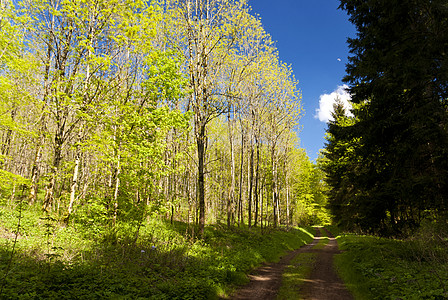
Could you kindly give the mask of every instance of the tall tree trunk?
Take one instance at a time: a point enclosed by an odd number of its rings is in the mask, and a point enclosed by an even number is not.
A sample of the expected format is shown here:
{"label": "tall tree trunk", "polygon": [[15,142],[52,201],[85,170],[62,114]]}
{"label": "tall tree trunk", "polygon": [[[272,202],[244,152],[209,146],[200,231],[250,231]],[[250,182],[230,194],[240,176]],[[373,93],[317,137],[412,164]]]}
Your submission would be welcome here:
{"label": "tall tree trunk", "polygon": [[[192,104],[194,113],[195,133],[197,147],[198,165],[197,193],[199,208],[199,232],[202,238],[204,234],[206,208],[205,199],[205,172],[207,143],[206,128],[209,116],[208,113],[208,67],[207,63],[208,57],[207,42],[206,22],[199,22],[199,27],[196,31],[193,27],[197,20],[192,20],[192,16],[194,9],[191,2],[187,1],[186,5],[187,11],[188,33],[187,31],[189,59],[189,68],[190,86],[193,91],[191,95],[191,102],[188,106]],[[207,21],[209,8],[207,4],[205,8],[203,1],[195,2],[196,16],[202,21]],[[206,16],[197,16],[198,9],[202,9],[206,12]],[[193,50],[194,46],[196,50],[195,54]]]}
{"label": "tall tree trunk", "polygon": [[73,174],[72,181],[70,189],[71,189],[70,196],[70,200],[68,210],[68,214],[66,220],[67,224],[72,213],[76,195],[76,191],[78,187],[79,168],[80,162],[80,154],[78,149],[76,152],[75,160],[75,164]]}
{"label": "tall tree trunk", "polygon": [[197,127],[199,132],[197,132],[197,137],[196,142],[197,140],[198,162],[198,193],[199,215],[199,232],[202,238],[204,234],[205,222],[205,170],[206,148],[206,130],[205,125],[202,121],[201,123],[197,122]]}
{"label": "tall tree trunk", "polygon": [[275,195],[275,207],[277,210],[277,214],[276,212],[277,219],[276,221],[277,225],[281,225],[280,218],[280,195],[278,189],[279,185],[278,174],[278,165],[276,162],[275,167],[275,191],[274,189]]}
{"label": "tall tree trunk", "polygon": [[256,226],[258,221],[259,207],[259,186],[258,188],[259,182],[259,160],[260,152],[258,140],[259,139],[255,138],[257,155],[256,163],[255,178],[254,197],[255,208],[254,225],[255,226]]}
{"label": "tall tree trunk", "polygon": [[76,198],[76,192],[78,187],[79,173],[79,168],[81,157],[79,142],[81,142],[84,127],[81,124],[81,127],[78,133],[78,141],[75,146],[75,165],[74,167],[72,180],[70,188],[70,200],[68,210],[68,214],[66,218],[66,222],[68,225],[68,222],[73,210],[73,206]]}
{"label": "tall tree trunk", "polygon": [[231,161],[230,165],[231,171],[231,184],[229,192],[229,195],[227,203],[227,226],[230,227],[234,216],[233,215],[233,206],[235,202],[235,156],[234,152],[233,135],[233,130],[231,124],[230,114],[229,112],[228,117],[229,134],[230,152],[230,157]]}
{"label": "tall tree trunk", "polygon": [[[48,46],[47,51],[47,55],[45,59],[44,89],[43,102],[45,106],[48,100],[47,100],[50,95],[50,79],[49,81],[51,63],[53,50],[53,35],[49,33],[49,40],[47,44]],[[55,152],[54,161],[50,177],[50,181],[47,185],[43,203],[43,210],[46,211],[50,210],[53,199],[53,191],[55,183],[57,170],[56,167],[56,163],[58,166],[60,160],[57,156],[56,149]],[[53,14],[51,17],[50,29],[52,33],[54,29],[55,20],[55,16]],[[55,146],[57,149],[57,139],[55,139]]]}
{"label": "tall tree trunk", "polygon": [[[39,145],[37,145],[36,151],[32,165],[31,170],[31,180],[29,196],[29,203],[30,205],[35,203],[37,199],[38,182],[39,172],[39,165],[41,160],[42,154],[42,145],[43,143],[39,143]],[[42,138],[42,142],[43,142],[43,136]]]}
{"label": "tall tree trunk", "polygon": [[243,188],[243,181],[244,153],[244,145],[245,147],[244,138],[244,132],[242,128],[241,135],[241,147],[240,168],[239,189],[238,210],[238,225],[240,225],[244,223],[243,210],[242,196]]}
{"label": "tall tree trunk", "polygon": [[[79,142],[80,144],[83,134],[84,126],[82,124],[78,132],[77,142],[75,146],[75,163],[72,180],[71,186],[70,199],[66,221],[67,225],[72,212],[75,199],[76,193],[78,186],[79,168],[81,156]],[[87,53],[87,59],[90,59],[91,55],[91,49],[93,42],[93,24],[94,20],[92,20],[92,13],[90,13],[89,22],[88,38],[89,46]],[[86,69],[86,76],[84,84],[84,90],[83,101],[85,105],[88,101],[88,88],[90,80],[90,64],[87,64]]]}
{"label": "tall tree trunk", "polygon": [[31,172],[30,176],[31,180],[29,198],[29,203],[34,204],[37,200],[38,183],[39,175],[39,166],[42,158],[42,154],[43,146],[45,142],[45,137],[43,133],[46,132],[46,118],[45,107],[46,109],[45,99],[48,91],[47,90],[48,70],[46,70],[45,77],[45,88],[44,103],[42,109],[42,114],[38,122],[39,123],[40,135],[38,139],[37,144],[36,150],[33,162],[31,168]]}
{"label": "tall tree trunk", "polygon": [[286,224],[289,228],[290,224],[290,207],[289,190],[289,185],[287,180],[286,185],[286,216],[287,224]]}
{"label": "tall tree trunk", "polygon": [[249,170],[248,179],[249,183],[248,200],[248,223],[249,229],[252,225],[252,195],[253,185],[254,165],[253,167],[254,159],[254,150],[253,146],[252,139],[251,137],[250,152],[250,156],[248,166],[249,164]]}
{"label": "tall tree trunk", "polygon": [[260,226],[262,230],[263,228],[263,198],[264,183],[264,181],[262,185],[260,188]]}
{"label": "tall tree trunk", "polygon": [[193,212],[193,206],[191,194],[191,190],[190,177],[188,169],[187,168],[185,175],[185,192],[187,200],[188,205],[187,224],[189,225],[193,223],[193,215],[192,210]]}
{"label": "tall tree trunk", "polygon": [[118,200],[120,181],[121,167],[120,162],[121,158],[119,154],[116,168],[116,173],[114,186],[113,201],[113,218],[112,223],[113,227],[115,227],[117,219],[118,211]]}
{"label": "tall tree trunk", "polygon": [[272,197],[273,207],[274,227],[277,227],[277,186],[276,182],[277,176],[276,172],[275,155],[275,143],[271,148],[271,177],[272,175],[271,190]]}
{"label": "tall tree trunk", "polygon": [[43,210],[47,212],[51,211],[54,200],[54,191],[56,183],[56,179],[58,175],[59,169],[60,164],[62,160],[62,152],[63,138],[62,136],[63,128],[60,127],[57,132],[55,138],[55,142],[54,157],[49,183],[47,184],[46,191],[43,204]]}

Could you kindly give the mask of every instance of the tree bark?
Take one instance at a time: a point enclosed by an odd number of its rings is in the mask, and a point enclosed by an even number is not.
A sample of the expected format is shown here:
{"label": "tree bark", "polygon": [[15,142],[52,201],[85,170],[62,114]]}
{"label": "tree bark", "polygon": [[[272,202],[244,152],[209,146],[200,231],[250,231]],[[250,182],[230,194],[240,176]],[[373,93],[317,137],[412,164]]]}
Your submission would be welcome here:
{"label": "tree bark", "polygon": [[202,238],[204,234],[205,222],[205,170],[206,148],[206,131],[205,124],[197,124],[199,131],[197,134],[197,140],[198,162],[198,193],[199,215],[199,233]]}
{"label": "tree bark", "polygon": [[70,189],[71,189],[70,196],[70,200],[68,210],[68,214],[66,219],[66,223],[68,223],[68,222],[73,210],[73,206],[75,201],[76,191],[78,187],[79,166],[80,162],[80,154],[78,149],[76,152],[75,160],[75,164],[73,174],[72,181]]}
{"label": "tree bark", "polygon": [[238,210],[238,226],[244,223],[243,210],[242,196],[243,188],[243,177],[244,157],[244,132],[242,129],[241,136],[241,148],[240,167],[239,188]]}
{"label": "tree bark", "polygon": [[249,168],[249,179],[248,177],[249,182],[248,201],[248,223],[249,229],[252,225],[252,209],[253,187],[254,167],[253,168],[254,160],[254,150],[252,141],[252,137],[251,139],[250,149]]}
{"label": "tree bark", "polygon": [[257,138],[255,138],[256,146],[256,152],[257,150],[256,157],[257,155],[256,163],[255,178],[254,197],[255,209],[254,222],[254,226],[256,226],[258,221],[259,207],[259,186],[258,188],[259,182],[259,158],[260,154],[259,143]]}
{"label": "tree bark", "polygon": [[59,128],[56,134],[55,138],[55,142],[54,157],[49,183],[47,184],[46,191],[42,208],[47,212],[51,211],[54,200],[54,191],[56,183],[56,178],[58,174],[59,170],[60,163],[62,160],[62,152],[63,138],[62,136],[63,128]]}
{"label": "tree bark", "polygon": [[37,182],[38,184],[39,169],[39,165],[41,160],[42,154],[42,143],[40,143],[37,147],[31,169],[31,180],[29,198],[29,204],[31,205],[35,203],[37,199],[37,193],[38,187]]}
{"label": "tree bark", "polygon": [[271,150],[271,177],[272,175],[271,190],[273,206],[274,227],[274,228],[277,227],[277,185],[276,181],[277,177],[276,171],[275,156],[275,145],[272,145]]}
{"label": "tree bark", "polygon": [[120,160],[121,158],[119,154],[118,156],[118,160],[116,168],[116,173],[114,186],[113,203],[113,218],[112,223],[113,227],[115,227],[117,219],[118,213],[118,198],[120,182],[120,175],[121,171]]}
{"label": "tree bark", "polygon": [[68,210],[68,214],[66,220],[67,225],[73,210],[73,206],[75,201],[76,196],[76,192],[78,188],[79,174],[79,169],[81,157],[79,142],[81,141],[84,127],[82,125],[78,133],[78,142],[76,143],[75,150],[75,163],[74,167],[72,180],[70,188],[70,200]]}
{"label": "tree bark", "polygon": [[230,155],[231,163],[230,161],[231,175],[231,183],[227,204],[227,226],[230,227],[232,223],[233,217],[233,206],[235,202],[235,163],[233,137],[233,132],[231,124],[230,113],[229,113],[228,117],[229,137],[230,151]]}

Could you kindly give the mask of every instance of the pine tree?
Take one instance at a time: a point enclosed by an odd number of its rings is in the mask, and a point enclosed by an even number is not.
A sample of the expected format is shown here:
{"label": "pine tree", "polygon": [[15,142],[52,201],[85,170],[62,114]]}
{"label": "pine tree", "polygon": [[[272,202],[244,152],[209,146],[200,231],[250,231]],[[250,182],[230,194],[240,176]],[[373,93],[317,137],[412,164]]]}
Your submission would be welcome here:
{"label": "pine tree", "polygon": [[448,4],[447,0],[425,1],[421,0],[393,1],[382,0],[378,1],[342,0],[340,7],[348,12],[351,22],[357,27],[358,37],[348,40],[353,55],[350,59],[345,80],[351,87],[352,102],[365,105],[354,112],[359,121],[352,129],[354,136],[362,140],[362,146],[356,151],[364,169],[353,182],[363,196],[359,203],[366,220],[375,221],[376,224],[363,223],[363,227],[385,234],[398,234],[419,225],[427,212],[437,215],[445,214],[448,209],[447,197],[448,191],[448,167],[446,158],[448,149],[447,112],[448,88],[448,60],[446,54],[448,47]]}

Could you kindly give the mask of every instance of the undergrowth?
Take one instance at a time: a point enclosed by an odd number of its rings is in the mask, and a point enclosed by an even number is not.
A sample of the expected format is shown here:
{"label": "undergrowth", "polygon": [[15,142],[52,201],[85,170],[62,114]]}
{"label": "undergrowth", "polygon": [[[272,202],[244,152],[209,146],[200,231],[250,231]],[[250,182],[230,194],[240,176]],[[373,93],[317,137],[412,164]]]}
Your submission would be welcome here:
{"label": "undergrowth", "polygon": [[365,236],[345,235],[338,237],[339,246],[344,252],[336,257],[336,265],[347,286],[354,294],[357,299],[389,299],[393,300],[402,299],[433,299],[437,300],[448,299],[448,256],[446,240],[427,240],[420,238],[405,241]]}
{"label": "undergrowth", "polygon": [[[196,239],[190,232],[197,232],[192,225],[178,222],[173,224],[157,218],[150,218],[139,224],[131,222],[119,222],[114,229],[88,219],[80,220],[74,216],[68,226],[63,225],[56,216],[43,215],[37,207],[29,207],[23,211],[20,228],[17,233],[17,211],[0,207],[0,278],[4,278],[1,298],[8,299],[212,299],[229,294],[237,286],[248,282],[246,274],[255,267],[266,261],[276,261],[287,251],[295,249],[312,240],[311,231],[299,228],[268,229],[261,232],[259,228],[232,228],[216,225],[206,227],[204,239]],[[7,277],[5,274],[12,249],[12,242],[17,235],[17,242],[14,256]]]}

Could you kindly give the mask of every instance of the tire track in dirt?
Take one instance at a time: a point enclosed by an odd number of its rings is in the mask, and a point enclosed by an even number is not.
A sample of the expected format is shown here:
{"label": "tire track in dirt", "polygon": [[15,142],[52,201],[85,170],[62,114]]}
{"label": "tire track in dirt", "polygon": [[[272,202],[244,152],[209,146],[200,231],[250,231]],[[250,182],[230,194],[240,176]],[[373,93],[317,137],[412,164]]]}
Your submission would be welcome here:
{"label": "tire track in dirt", "polygon": [[284,270],[289,264],[292,259],[301,253],[310,253],[308,252],[318,253],[316,264],[311,274],[309,279],[305,279],[305,284],[302,289],[302,295],[301,299],[312,300],[328,299],[335,300],[352,300],[353,298],[335,272],[333,266],[333,255],[339,252],[336,240],[331,235],[327,230],[330,239],[329,243],[322,249],[312,249],[318,243],[321,238],[320,230],[316,227],[316,234],[314,239],[311,243],[289,253],[283,257],[276,263],[267,264],[255,270],[253,274],[249,275],[251,281],[245,286],[234,294],[230,299],[243,300],[260,300],[275,299],[282,283],[282,277]]}

